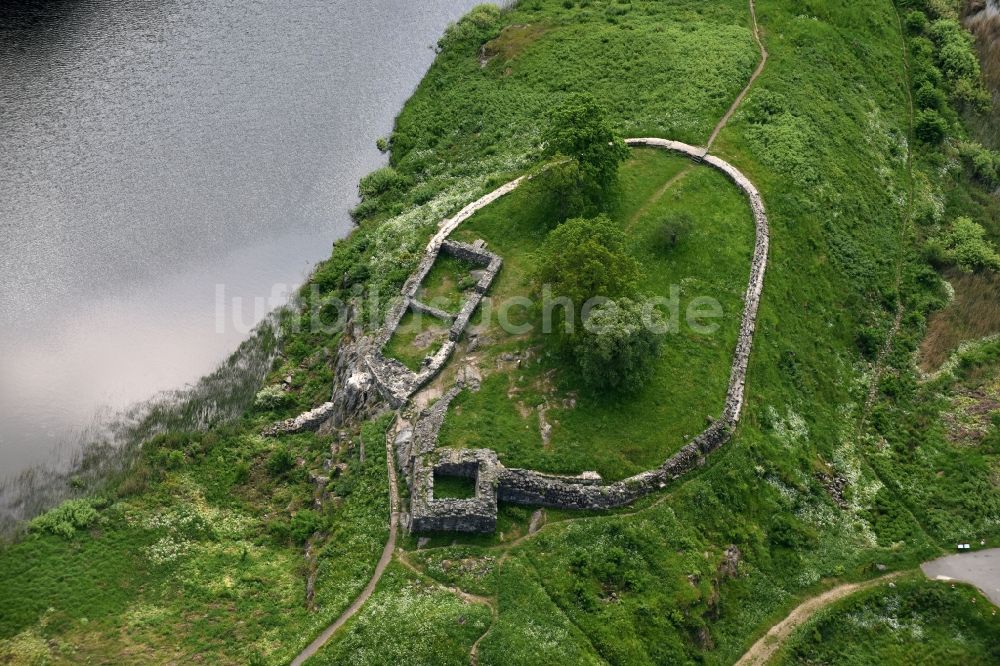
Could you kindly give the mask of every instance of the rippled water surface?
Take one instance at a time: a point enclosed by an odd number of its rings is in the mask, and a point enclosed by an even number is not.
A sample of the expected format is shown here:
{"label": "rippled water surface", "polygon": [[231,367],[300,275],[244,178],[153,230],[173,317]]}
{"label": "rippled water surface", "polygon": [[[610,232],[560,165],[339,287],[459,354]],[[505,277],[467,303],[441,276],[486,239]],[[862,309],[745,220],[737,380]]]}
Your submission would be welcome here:
{"label": "rippled water surface", "polygon": [[347,211],[354,203],[358,177],[383,163],[374,140],[390,131],[393,118],[434,57],[432,47],[447,24],[475,4],[474,0],[297,0],[293,2],[238,0],[105,0],[0,4],[0,477],[52,459],[101,410],[112,410],[195,380],[231,352],[247,331],[231,322],[219,333],[216,320],[217,285],[223,285],[227,304],[242,296],[247,326],[281,299],[282,285],[295,285],[350,227]]}

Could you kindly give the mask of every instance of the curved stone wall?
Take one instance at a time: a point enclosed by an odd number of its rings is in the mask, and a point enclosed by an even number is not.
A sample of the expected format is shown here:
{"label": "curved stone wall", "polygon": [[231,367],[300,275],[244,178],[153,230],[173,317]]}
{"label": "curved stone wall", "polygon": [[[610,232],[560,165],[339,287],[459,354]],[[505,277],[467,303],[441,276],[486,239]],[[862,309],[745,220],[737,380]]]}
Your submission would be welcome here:
{"label": "curved stone wall", "polygon": [[[718,419],[658,467],[611,484],[601,484],[599,476],[589,472],[576,477],[565,477],[528,470],[503,467],[491,451],[436,452],[437,434],[449,404],[461,387],[453,387],[442,400],[419,418],[412,432],[401,432],[397,442],[408,442],[396,452],[400,469],[409,477],[411,492],[410,530],[489,531],[495,523],[496,501],[567,509],[608,509],[623,506],[666,485],[704,462],[704,457],[728,441],[739,420],[744,402],[747,371],[768,255],[769,231],[765,209],[758,190],[744,174],[723,159],[708,154],[705,148],[659,138],[627,138],[627,145],[657,147],[686,155],[723,172],[747,197],[755,223],[755,244],[740,327],[723,409]],[[377,352],[366,357],[367,370],[376,387],[394,407],[401,408],[418,388],[431,379],[448,359],[474,308],[455,317],[448,341],[420,373],[414,373],[394,359],[383,356],[380,349],[389,341],[407,308],[423,306],[413,303],[417,290],[442,250],[489,266],[485,276],[475,291],[480,298],[500,270],[501,259],[480,247],[447,240],[448,235],[475,212],[518,187],[528,178],[523,176],[508,183],[463,208],[458,214],[443,221],[427,246],[425,257],[402,289],[402,297],[375,340]],[[478,476],[490,483],[477,483],[477,497],[473,500],[433,500],[433,469],[439,465],[455,465],[460,457],[464,464],[476,463]]]}
{"label": "curved stone wall", "polygon": [[611,484],[599,485],[555,477],[528,470],[504,468],[498,471],[498,500],[515,503],[561,508],[588,509],[607,509],[625,505],[648,493],[659,489],[703,462],[704,457],[728,441],[740,418],[745,394],[746,377],[766,267],[769,243],[769,230],[765,209],[758,190],[746,176],[726,161],[706,154],[705,149],[674,141],[655,138],[635,138],[625,140],[630,146],[642,145],[662,148],[683,154],[720,170],[747,196],[755,223],[755,245],[739,333],[723,410],[719,418],[659,467]]}

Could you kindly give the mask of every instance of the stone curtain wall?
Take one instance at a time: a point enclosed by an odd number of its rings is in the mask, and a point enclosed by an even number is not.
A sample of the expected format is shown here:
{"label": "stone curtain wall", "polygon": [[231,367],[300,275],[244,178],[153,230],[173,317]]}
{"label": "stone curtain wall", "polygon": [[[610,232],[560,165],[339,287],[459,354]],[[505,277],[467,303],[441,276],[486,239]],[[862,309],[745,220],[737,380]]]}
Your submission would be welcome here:
{"label": "stone curtain wall", "polygon": [[655,138],[626,139],[627,144],[658,147],[682,153],[722,171],[748,198],[755,224],[755,245],[737,345],[734,354],[724,407],[720,418],[657,468],[608,485],[595,485],[570,478],[560,478],[528,470],[502,468],[498,473],[498,500],[513,503],[575,509],[606,509],[626,505],[644,495],[660,488],[704,462],[704,457],[728,441],[740,418],[745,392],[746,376],[766,267],[769,243],[769,230],[765,209],[758,190],[741,172],[724,160],[706,154],[705,149],[673,141]]}
{"label": "stone curtain wall", "polygon": [[[750,180],[728,162],[707,154],[706,148],[658,138],[627,138],[627,145],[656,147],[684,154],[723,172],[748,198],[755,224],[755,246],[737,343],[721,416],[659,467],[611,484],[603,484],[598,474],[589,471],[573,478],[502,466],[493,451],[486,449],[467,450],[437,449],[437,436],[452,400],[463,388],[460,382],[431,407],[420,414],[413,429],[401,431],[395,440],[397,463],[410,482],[411,496],[408,523],[411,531],[450,531],[487,532],[495,530],[497,501],[565,509],[608,509],[623,506],[662,487],[703,463],[706,456],[727,442],[738,424],[744,400],[747,370],[767,261],[769,238],[767,217],[760,194]],[[376,388],[396,409],[404,406],[412,395],[444,366],[477,306],[501,268],[502,258],[485,250],[481,241],[471,245],[447,240],[448,235],[475,212],[518,187],[527,177],[521,176],[465,207],[454,217],[444,220],[428,245],[424,258],[402,288],[401,299],[391,310],[386,325],[375,338],[374,353],[365,356],[365,368]],[[416,293],[441,251],[487,267],[473,295],[458,314],[439,313],[415,299]],[[415,374],[398,361],[381,354],[408,309],[430,313],[452,323],[448,340],[420,372]],[[470,499],[433,499],[434,470],[476,476],[476,496]],[[269,435],[319,426],[316,421],[329,409],[327,405],[271,427]]]}

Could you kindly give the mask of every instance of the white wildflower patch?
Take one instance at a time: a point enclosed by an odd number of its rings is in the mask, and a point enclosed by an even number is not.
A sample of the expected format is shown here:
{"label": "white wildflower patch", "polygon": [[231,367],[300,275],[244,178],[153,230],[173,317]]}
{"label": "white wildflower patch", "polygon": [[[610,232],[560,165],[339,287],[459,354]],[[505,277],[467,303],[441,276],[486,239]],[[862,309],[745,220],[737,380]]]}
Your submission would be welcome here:
{"label": "white wildflower patch", "polygon": [[801,587],[808,587],[819,581],[821,578],[821,574],[816,569],[809,567],[804,567],[800,572],[796,578],[797,585]]}
{"label": "white wildflower patch", "polygon": [[171,562],[184,555],[191,549],[192,545],[190,541],[170,535],[164,537],[145,549],[145,553],[147,557],[153,564],[160,565]]}
{"label": "white wildflower patch", "polygon": [[792,408],[788,406],[786,418],[782,418],[774,407],[768,406],[768,413],[775,438],[788,449],[807,440],[809,435],[808,428],[804,418],[795,412]]}
{"label": "white wildflower patch", "polygon": [[797,499],[799,495],[797,490],[789,486],[774,476],[770,476],[765,480],[770,486],[777,490],[787,505],[793,505]]}
{"label": "white wildflower patch", "polygon": [[487,193],[491,179],[499,174],[520,171],[525,168],[529,155],[522,152],[501,154],[476,164],[477,173],[458,175],[450,180],[449,186],[425,204],[413,207],[382,223],[372,234],[371,240],[373,249],[369,262],[372,274],[386,273],[402,264],[416,262],[424,252],[426,240],[444,220],[481,195]]}
{"label": "white wildflower patch", "polygon": [[259,520],[252,516],[230,509],[221,509],[212,505],[207,502],[201,489],[192,483],[182,483],[181,490],[173,505],[165,511],[154,513],[147,513],[140,516],[132,516],[130,525],[137,525],[150,530],[164,530],[174,533],[178,532],[211,535],[229,539],[239,539],[252,533],[259,524]]}
{"label": "white wildflower patch", "polygon": [[[848,495],[848,505],[845,514],[845,519],[850,529],[863,544],[870,547],[878,547],[878,540],[869,522],[859,515],[870,506],[878,492],[883,488],[883,484],[876,478],[871,478],[864,472],[861,454],[858,450],[859,443],[854,427],[848,424],[853,423],[853,410],[845,406],[841,410],[843,429],[840,435],[840,445],[834,450],[833,457],[834,468],[846,480],[851,491]],[[862,441],[861,446],[867,445]]]}
{"label": "white wildflower patch", "polygon": [[956,293],[953,285],[948,281],[942,279],[942,287],[946,295],[947,301],[949,304],[955,300]]}
{"label": "white wildflower patch", "polygon": [[[881,600],[873,600],[874,603],[846,614],[846,622],[866,631],[879,630],[886,630],[902,634],[909,634],[909,638],[916,640],[923,638],[926,629],[918,616],[901,617],[901,601],[898,594],[892,594]],[[901,640],[907,639],[901,636]]]}
{"label": "white wildflower patch", "polygon": [[143,603],[139,603],[130,607],[126,612],[124,616],[126,625],[130,628],[151,627],[161,624],[168,612],[166,609],[148,604]]}

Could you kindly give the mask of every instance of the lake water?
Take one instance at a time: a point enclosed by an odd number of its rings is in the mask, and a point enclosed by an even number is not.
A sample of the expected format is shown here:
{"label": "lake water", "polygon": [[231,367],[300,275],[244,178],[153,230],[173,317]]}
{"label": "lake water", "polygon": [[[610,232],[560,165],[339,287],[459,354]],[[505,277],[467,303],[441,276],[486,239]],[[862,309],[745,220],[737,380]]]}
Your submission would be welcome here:
{"label": "lake water", "polygon": [[[0,3],[0,433],[0,477],[70,454],[77,432],[100,415],[196,380],[231,352],[253,324],[348,231],[358,178],[384,162],[373,143],[391,130],[393,118],[434,58],[433,46],[447,25],[477,3],[473,0],[199,0],[38,0]],[[228,318],[220,331],[216,312],[219,289],[231,309],[234,296],[244,299],[244,327]]]}

